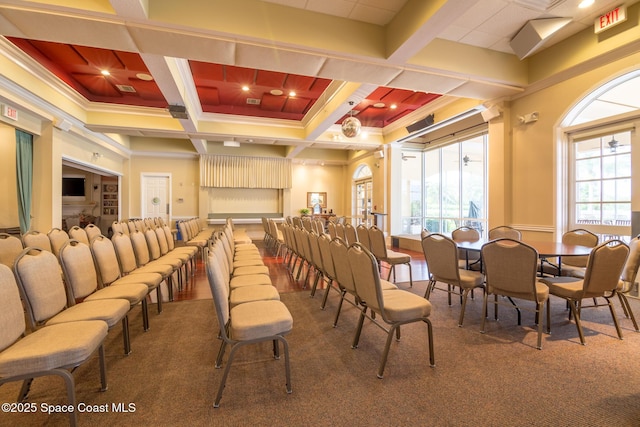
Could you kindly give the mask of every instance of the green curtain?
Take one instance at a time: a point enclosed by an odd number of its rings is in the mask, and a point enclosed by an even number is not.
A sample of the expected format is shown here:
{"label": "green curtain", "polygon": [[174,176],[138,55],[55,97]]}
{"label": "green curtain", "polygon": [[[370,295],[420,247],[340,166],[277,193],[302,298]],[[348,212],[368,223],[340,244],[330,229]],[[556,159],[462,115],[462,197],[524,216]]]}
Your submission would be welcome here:
{"label": "green curtain", "polygon": [[33,177],[33,136],[16,128],[16,154],[17,178],[18,210],[21,234],[28,232],[30,228],[31,216],[32,183]]}

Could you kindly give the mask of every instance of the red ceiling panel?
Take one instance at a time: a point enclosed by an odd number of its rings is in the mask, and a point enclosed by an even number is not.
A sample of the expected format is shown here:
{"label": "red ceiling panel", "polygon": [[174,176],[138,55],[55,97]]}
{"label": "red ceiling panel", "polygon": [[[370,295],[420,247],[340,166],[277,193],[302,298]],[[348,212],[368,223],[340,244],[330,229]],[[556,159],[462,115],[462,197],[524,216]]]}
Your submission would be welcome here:
{"label": "red ceiling panel", "polygon": [[213,112],[205,109],[205,105],[208,106],[217,106],[220,104],[219,93],[218,89],[214,87],[204,87],[200,86],[197,91],[200,101],[203,106],[203,111]]}
{"label": "red ceiling panel", "polygon": [[138,79],[131,78],[128,83],[131,87],[132,85],[141,98],[148,100],[162,101],[164,98],[159,90],[157,84],[153,81],[145,81]]}
{"label": "red ceiling panel", "polygon": [[285,73],[257,70],[257,76],[256,74],[255,84],[258,86],[263,86],[271,88],[282,88],[285,80],[287,76]]}
{"label": "red ceiling panel", "polygon": [[75,49],[86,61],[87,65],[96,67],[97,71],[105,69],[111,72],[124,69],[124,65],[117,56],[114,51],[110,50],[93,48],[80,46],[76,46]]}
{"label": "red ceiling panel", "polygon": [[216,84],[214,83],[224,81],[224,65],[207,63],[196,61],[189,61],[190,66],[194,81],[197,86],[210,84],[208,85]]}
{"label": "red ceiling panel", "polygon": [[394,89],[386,94],[385,96],[381,98],[381,101],[387,103],[397,103],[395,104],[403,103],[404,100],[408,98],[414,93],[413,91],[398,89]]}
{"label": "red ceiling panel", "polygon": [[289,74],[287,77],[284,88],[288,90],[294,90],[297,92],[308,91],[311,87],[315,79],[312,77]]}
{"label": "red ceiling panel", "polygon": [[67,69],[74,67],[74,66],[81,67],[88,65],[87,61],[81,56],[73,46],[49,42],[37,41],[23,41],[18,47],[32,51],[36,49],[39,53],[50,61],[56,63],[59,67]]}
{"label": "red ceiling panel", "polygon": [[225,80],[230,83],[238,83],[242,85],[250,85],[254,83],[255,75],[257,70],[245,68],[232,66],[225,66]]}
{"label": "red ceiling panel", "polygon": [[286,96],[276,96],[269,93],[265,93],[262,97],[260,107],[262,110],[271,111],[275,111],[279,112],[282,111],[287,98]]}
{"label": "red ceiling panel", "polygon": [[127,70],[138,72],[147,73],[150,72],[142,59],[140,55],[135,53],[125,52],[118,51],[120,52],[114,52],[119,59],[124,65]]}
{"label": "red ceiling panel", "polygon": [[283,111],[288,113],[292,113],[301,115],[305,114],[308,107],[312,104],[312,100],[307,98],[297,97],[288,97]]}
{"label": "red ceiling panel", "polygon": [[72,77],[86,88],[91,94],[102,97],[122,97],[121,92],[116,89],[111,83],[109,83],[105,77],[100,75],[82,74],[72,74]]}

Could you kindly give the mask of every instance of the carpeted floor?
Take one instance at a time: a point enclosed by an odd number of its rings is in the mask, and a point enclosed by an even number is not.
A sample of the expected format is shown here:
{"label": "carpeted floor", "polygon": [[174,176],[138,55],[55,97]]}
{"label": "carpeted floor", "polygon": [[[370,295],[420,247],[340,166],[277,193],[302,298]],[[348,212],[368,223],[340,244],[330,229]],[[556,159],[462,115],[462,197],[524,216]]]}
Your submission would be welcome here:
{"label": "carpeted floor", "polygon": [[[536,332],[532,313],[523,313],[523,326],[517,327],[514,314],[501,307],[501,321],[494,321],[491,309],[486,334],[480,334],[481,298],[469,301],[464,328],[456,327],[460,304],[446,305],[446,294],[439,292],[432,294],[436,368],[429,368],[425,324],[412,324],[402,328],[402,341],[392,344],[384,380],[377,379],[376,373],[385,338],[384,331],[366,322],[358,350],[350,347],[358,312],[346,303],[338,328],[331,327],[338,295],[332,291],[326,311],[319,310],[321,296],[311,299],[307,291],[282,294],[282,299],[294,315],[294,330],[288,337],[291,354],[293,394],[287,394],[284,385],[284,363],[271,358],[269,344],[244,348],[237,355],[219,409],[211,407],[222,372],[212,367],[219,345],[212,302],[208,300],[167,303],[163,315],[151,314],[151,331],[143,333],[138,309],[131,316],[133,354],[124,357],[119,329],[112,331],[106,342],[109,390],[100,393],[97,358],[75,371],[78,401],[88,405],[108,405],[109,413],[79,413],[80,426],[180,425],[251,426],[283,425],[294,426],[386,426],[409,425],[434,426],[640,426],[640,370],[636,365],[640,351],[640,334],[634,332],[628,318],[621,321],[626,340],[618,340],[606,308],[583,310],[587,346],[580,346],[574,323],[568,323],[562,300],[552,300],[552,335],[544,335],[542,352],[535,349]],[[62,380],[46,378],[34,381],[29,402],[52,404],[66,404]],[[67,425],[67,414],[46,415],[39,411],[34,414],[0,414],[0,425],[45,426]],[[11,402],[16,396],[20,383],[12,383],[0,387],[0,402]],[[115,413],[112,404],[135,404],[135,412]],[[417,281],[412,291],[422,295],[426,283]],[[633,301],[636,312],[640,315],[640,302]]]}

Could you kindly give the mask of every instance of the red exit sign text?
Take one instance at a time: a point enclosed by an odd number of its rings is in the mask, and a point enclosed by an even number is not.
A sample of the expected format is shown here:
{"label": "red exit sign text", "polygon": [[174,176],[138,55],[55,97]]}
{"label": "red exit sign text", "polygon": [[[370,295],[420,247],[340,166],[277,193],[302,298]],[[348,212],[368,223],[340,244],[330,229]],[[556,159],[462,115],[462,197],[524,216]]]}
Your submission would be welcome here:
{"label": "red exit sign text", "polygon": [[594,25],[594,29],[595,35],[610,28],[623,22],[627,20],[626,6],[620,6],[600,16],[595,20]]}

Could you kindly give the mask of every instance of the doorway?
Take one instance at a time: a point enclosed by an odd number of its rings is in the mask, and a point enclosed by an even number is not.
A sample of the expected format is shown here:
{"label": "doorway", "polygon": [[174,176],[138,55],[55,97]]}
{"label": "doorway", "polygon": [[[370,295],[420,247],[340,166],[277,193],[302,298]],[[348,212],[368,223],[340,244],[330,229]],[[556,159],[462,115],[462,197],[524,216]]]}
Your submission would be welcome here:
{"label": "doorway", "polygon": [[169,225],[171,216],[171,173],[154,173],[152,174],[142,174],[141,179],[141,212],[142,218],[153,218],[157,217],[162,219],[165,224]]}

